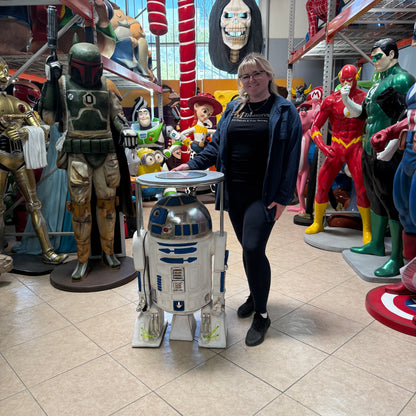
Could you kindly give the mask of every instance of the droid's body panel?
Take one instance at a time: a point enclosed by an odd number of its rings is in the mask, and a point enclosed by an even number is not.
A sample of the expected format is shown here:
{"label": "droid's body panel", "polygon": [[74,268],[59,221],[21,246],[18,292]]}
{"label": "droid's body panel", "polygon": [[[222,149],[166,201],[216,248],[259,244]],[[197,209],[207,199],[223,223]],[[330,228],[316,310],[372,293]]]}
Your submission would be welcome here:
{"label": "droid's body panel", "polygon": [[153,237],[146,238],[146,251],[156,253],[149,261],[149,266],[152,301],[165,311],[171,313],[187,313],[199,310],[211,300],[212,293],[211,286],[211,274],[212,234],[195,243],[183,244],[167,244]]}
{"label": "droid's body panel", "polygon": [[194,198],[184,194],[182,195],[175,194],[160,200],[152,210],[149,220],[148,236],[145,248],[146,252],[155,254],[149,258],[149,272],[151,288],[152,301],[164,310],[171,313],[192,312],[200,309],[210,301],[212,293],[211,288],[211,282],[212,231],[210,215],[206,208]]}

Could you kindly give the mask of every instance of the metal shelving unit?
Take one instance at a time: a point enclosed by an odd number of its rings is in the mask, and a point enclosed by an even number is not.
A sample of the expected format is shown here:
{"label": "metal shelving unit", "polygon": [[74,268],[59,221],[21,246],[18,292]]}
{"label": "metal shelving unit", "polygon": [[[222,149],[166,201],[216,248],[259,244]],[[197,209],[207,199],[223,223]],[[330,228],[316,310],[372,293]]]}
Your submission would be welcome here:
{"label": "metal shelving unit", "polygon": [[[416,4],[414,0],[359,0],[345,1],[346,4],[341,12],[335,16],[336,0],[328,0],[328,14],[327,23],[309,40],[295,50],[290,49],[293,45],[294,17],[290,18],[289,38],[288,79],[287,89],[291,92],[293,75],[293,66],[298,60],[313,59],[324,60],[323,87],[324,98],[330,94],[333,77],[333,64],[335,60],[340,59],[364,60],[372,62],[368,55],[371,47],[377,40],[389,37],[396,41],[400,48],[410,45],[411,41],[414,23],[416,22]],[[318,161],[318,171],[323,162],[324,156],[320,153]],[[294,14],[296,0],[291,0],[290,11]],[[327,136],[327,122],[322,130],[323,137]]]}
{"label": "metal shelving unit", "polygon": [[[150,81],[109,59],[103,56],[103,64],[105,71],[105,75],[113,81],[120,89],[132,89],[140,87],[154,92],[158,94],[162,94],[162,87]],[[22,0],[18,6],[53,5],[64,5],[70,9],[79,16],[85,19],[86,25],[95,28],[93,16],[94,14],[94,0]],[[10,66],[8,67],[18,68],[17,75],[27,69],[32,73],[39,76],[44,76],[45,57],[43,53],[46,49],[46,44],[38,53],[32,54],[10,55],[2,56]],[[0,0],[0,6],[16,6],[16,0]],[[65,73],[68,58],[64,55],[60,55],[58,60],[63,64]],[[69,28],[73,23],[68,23],[65,28]]]}
{"label": "metal shelving unit", "polygon": [[[363,58],[369,60],[368,56],[369,50],[373,43],[381,38],[390,37],[398,43],[399,47],[403,47],[409,45],[411,41],[411,35],[416,18],[416,3],[412,0],[354,0],[348,2],[342,11],[333,18],[328,19],[328,23],[313,37],[291,53],[288,60],[290,70],[293,65],[301,59],[329,59],[327,45],[332,44],[332,59],[358,59]],[[328,0],[328,9],[335,8],[335,0]],[[291,0],[291,4],[295,4],[295,0]]]}

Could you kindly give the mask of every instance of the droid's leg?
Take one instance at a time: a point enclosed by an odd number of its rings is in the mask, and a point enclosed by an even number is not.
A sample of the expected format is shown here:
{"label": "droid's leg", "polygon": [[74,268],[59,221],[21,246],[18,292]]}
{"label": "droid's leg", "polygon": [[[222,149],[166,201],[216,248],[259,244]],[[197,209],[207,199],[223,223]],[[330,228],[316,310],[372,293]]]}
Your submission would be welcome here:
{"label": "droid's leg", "polygon": [[139,314],[136,320],[132,344],[133,347],[159,347],[163,338],[167,325],[164,319],[164,311],[152,303],[150,292],[150,282],[148,270],[146,268],[147,263],[145,249],[145,242],[147,232],[143,229],[138,229],[133,238],[133,254],[134,266],[138,273],[138,284],[139,300],[137,308]]}
{"label": "droid's leg", "polygon": [[199,338],[198,342],[200,347],[219,348],[225,348],[226,344],[227,330],[226,325],[225,302],[225,275],[228,253],[226,249],[226,233],[221,234],[217,231],[214,235],[214,252],[213,275],[213,300],[201,310],[201,324]]}
{"label": "droid's leg", "polygon": [[172,319],[171,328],[169,339],[173,340],[192,341],[194,338],[196,326],[195,318],[193,312],[188,314],[174,314]]}
{"label": "droid's leg", "polygon": [[26,207],[31,216],[32,224],[41,246],[42,254],[42,259],[45,263],[52,264],[60,264],[69,256],[66,254],[56,254],[54,251],[50,242],[47,230],[46,222],[41,212],[41,204],[36,195],[36,183],[33,171],[23,167],[15,172],[15,177],[20,190],[26,201]]}

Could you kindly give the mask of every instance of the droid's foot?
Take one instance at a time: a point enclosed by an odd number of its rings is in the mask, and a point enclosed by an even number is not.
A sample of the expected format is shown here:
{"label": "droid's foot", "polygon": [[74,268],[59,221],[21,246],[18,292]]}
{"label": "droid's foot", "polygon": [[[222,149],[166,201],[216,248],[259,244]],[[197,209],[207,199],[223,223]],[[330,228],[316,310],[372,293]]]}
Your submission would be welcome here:
{"label": "droid's foot", "polygon": [[65,261],[67,259],[68,255],[69,254],[58,254],[53,251],[53,249],[50,249],[43,253],[42,254],[42,261],[47,264],[58,265]]}
{"label": "droid's foot", "polygon": [[305,234],[314,234],[325,231],[324,230],[324,227],[322,223],[315,222],[305,230]]}
{"label": "droid's foot", "polygon": [[226,348],[227,340],[226,315],[224,310],[216,311],[212,310],[212,303],[210,303],[201,310],[201,320],[200,331],[198,339],[198,343],[200,347],[209,348]]}
{"label": "droid's foot", "polygon": [[77,281],[84,280],[87,275],[89,270],[88,269],[88,261],[84,263],[78,261],[77,264],[77,265],[71,276],[72,280]]}
{"label": "droid's foot", "polygon": [[140,312],[136,320],[132,344],[132,347],[159,347],[162,341],[168,324],[164,317],[164,311],[153,304],[150,309],[145,312],[141,311]]}
{"label": "droid's foot", "polygon": [[107,254],[103,252],[102,255],[102,261],[105,266],[109,268],[117,270],[118,269],[120,269],[121,264],[120,262],[114,254]]}
{"label": "droid's foot", "polygon": [[385,254],[385,250],[384,245],[380,247],[375,245],[370,242],[361,247],[354,247],[350,248],[351,251],[358,254],[364,254],[380,256],[384,256]]}
{"label": "droid's foot", "polygon": [[404,265],[403,260],[390,258],[384,265],[379,268],[375,270],[374,274],[378,277],[389,277],[396,276],[400,274],[400,268]]}

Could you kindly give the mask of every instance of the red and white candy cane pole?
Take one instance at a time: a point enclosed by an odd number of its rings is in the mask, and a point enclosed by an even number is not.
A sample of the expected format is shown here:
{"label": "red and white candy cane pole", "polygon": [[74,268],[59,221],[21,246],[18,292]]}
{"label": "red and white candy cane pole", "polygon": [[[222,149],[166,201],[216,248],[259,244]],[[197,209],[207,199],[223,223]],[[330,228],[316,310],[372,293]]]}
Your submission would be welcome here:
{"label": "red and white candy cane pole", "polygon": [[181,131],[190,128],[194,117],[194,112],[189,108],[187,103],[188,99],[195,95],[196,91],[196,54],[195,31],[195,13],[194,0],[178,0],[179,30],[180,75],[180,112],[181,116],[180,127]]}
{"label": "red and white candy cane pole", "polygon": [[151,33],[157,36],[162,36],[166,34],[168,30],[166,15],[165,0],[148,0],[147,3],[148,16],[149,26]]}

